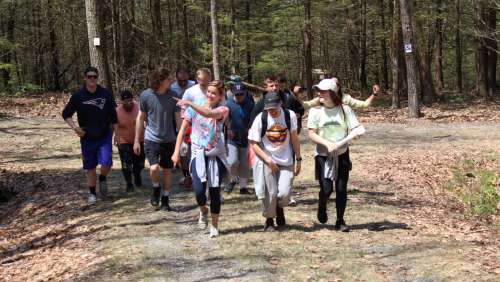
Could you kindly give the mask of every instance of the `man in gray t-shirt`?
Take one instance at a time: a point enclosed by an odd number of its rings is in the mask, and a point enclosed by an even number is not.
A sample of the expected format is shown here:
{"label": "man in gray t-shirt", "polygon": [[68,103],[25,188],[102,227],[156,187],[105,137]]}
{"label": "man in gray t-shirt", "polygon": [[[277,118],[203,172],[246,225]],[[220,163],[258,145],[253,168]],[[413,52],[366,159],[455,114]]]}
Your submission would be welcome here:
{"label": "man in gray t-shirt", "polygon": [[[173,166],[171,158],[175,148],[176,133],[175,126],[180,127],[180,112],[173,97],[177,95],[169,89],[173,81],[168,70],[160,69],[152,72],[150,76],[150,88],[143,91],[140,95],[140,111],[136,123],[136,139],[134,143],[134,153],[140,154],[140,146],[138,138],[139,134],[144,128],[144,124],[147,123],[144,138],[144,151],[150,165],[150,175],[153,186],[151,198],[151,203],[154,207],[159,205],[161,195],[161,202],[160,209],[170,211],[169,200],[169,193],[171,189],[171,170]],[[164,191],[161,193],[160,180],[160,168],[163,168]]]}

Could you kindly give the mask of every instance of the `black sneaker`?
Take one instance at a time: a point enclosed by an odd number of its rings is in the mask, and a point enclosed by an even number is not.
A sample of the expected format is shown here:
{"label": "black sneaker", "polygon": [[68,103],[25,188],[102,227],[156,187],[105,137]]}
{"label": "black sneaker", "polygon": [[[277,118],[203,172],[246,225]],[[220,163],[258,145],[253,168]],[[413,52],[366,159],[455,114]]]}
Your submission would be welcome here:
{"label": "black sneaker", "polygon": [[285,225],[286,223],[284,212],[283,208],[278,206],[277,209],[277,214],[276,223],[278,227],[281,227]]}
{"label": "black sneaker", "polygon": [[236,184],[236,182],[231,182],[225,187],[224,192],[229,193],[231,193],[233,191]]}
{"label": "black sneaker", "polygon": [[136,175],[134,177],[134,183],[136,187],[141,187],[142,185],[142,178],[140,174]]}
{"label": "black sneaker", "polygon": [[335,225],[335,229],[342,232],[350,232],[351,229],[350,228],[344,221],[345,220],[337,220]]}
{"label": "black sneaker", "polygon": [[275,230],[274,222],[273,218],[267,218],[266,221],[265,225],[264,232],[274,232]]}
{"label": "black sneaker", "polygon": [[160,209],[163,210],[168,211],[172,211],[171,207],[169,205],[169,197],[167,196],[162,196],[161,199],[161,204]]}
{"label": "black sneaker", "polygon": [[324,224],[328,221],[328,217],[326,207],[322,206],[319,206],[318,209],[317,214],[317,218],[320,223]]}
{"label": "black sneaker", "polygon": [[126,192],[129,193],[134,191],[134,186],[130,181],[128,184],[127,182]]}
{"label": "black sneaker", "polygon": [[240,194],[250,194],[249,190],[247,189],[249,188],[240,188]]}
{"label": "black sneaker", "polygon": [[151,196],[150,202],[152,206],[158,206],[159,204],[161,191],[161,187],[160,186],[158,187],[153,187],[152,191]]}

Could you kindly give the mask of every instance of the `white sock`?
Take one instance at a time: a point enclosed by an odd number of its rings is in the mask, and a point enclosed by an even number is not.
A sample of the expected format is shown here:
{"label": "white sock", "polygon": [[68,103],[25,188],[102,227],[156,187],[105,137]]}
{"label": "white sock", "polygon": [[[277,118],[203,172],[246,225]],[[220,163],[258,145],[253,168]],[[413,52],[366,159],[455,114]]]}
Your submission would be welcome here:
{"label": "white sock", "polygon": [[160,183],[158,182],[152,182],[153,187],[159,187],[160,185]]}
{"label": "white sock", "polygon": [[163,191],[163,196],[164,196],[168,197],[169,195],[169,191]]}

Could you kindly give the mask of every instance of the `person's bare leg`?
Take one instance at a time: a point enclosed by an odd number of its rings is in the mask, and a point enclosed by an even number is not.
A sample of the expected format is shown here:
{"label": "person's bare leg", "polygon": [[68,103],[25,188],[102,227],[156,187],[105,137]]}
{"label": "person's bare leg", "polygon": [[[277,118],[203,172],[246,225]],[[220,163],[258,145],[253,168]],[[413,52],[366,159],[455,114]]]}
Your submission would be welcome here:
{"label": "person's bare leg", "polygon": [[150,167],[150,176],[152,183],[159,183],[160,181],[160,176],[159,171],[160,173],[160,168],[159,164],[155,164]]}
{"label": "person's bare leg", "polygon": [[96,169],[94,168],[92,169],[90,169],[86,170],[87,183],[89,187],[95,187],[96,185],[97,178],[96,173]]}
{"label": "person's bare leg", "polygon": [[169,192],[171,191],[172,181],[172,174],[170,169],[165,169],[164,167],[163,172],[163,178],[164,186],[163,188],[165,192]]}
{"label": "person's bare leg", "polygon": [[218,228],[219,218],[219,214],[213,214],[212,212],[211,217],[212,221],[212,225],[216,228]]}
{"label": "person's bare leg", "polygon": [[[109,167],[101,166],[100,171],[100,175],[105,176],[107,176],[109,173],[111,169],[111,167]],[[95,174],[95,169],[94,172]]]}

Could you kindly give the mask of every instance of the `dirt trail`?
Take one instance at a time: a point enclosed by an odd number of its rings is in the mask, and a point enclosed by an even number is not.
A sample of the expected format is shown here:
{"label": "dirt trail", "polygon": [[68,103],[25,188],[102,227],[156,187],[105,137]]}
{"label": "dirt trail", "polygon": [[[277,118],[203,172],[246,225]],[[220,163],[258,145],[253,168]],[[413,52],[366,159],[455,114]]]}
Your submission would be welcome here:
{"label": "dirt trail", "polygon": [[304,169],[296,182],[295,194],[299,205],[286,209],[288,230],[271,234],[263,234],[259,203],[252,195],[226,194],[221,217],[221,236],[215,240],[196,228],[198,211],[191,192],[176,186],[173,201],[176,212],[155,212],[149,204],[149,190],[143,187],[132,194],[126,194],[117,158],[110,179],[111,198],[89,208],[85,202],[85,183],[80,167],[78,141],[61,121],[13,119],[3,118],[0,122],[0,170],[4,185],[19,181],[27,188],[7,204],[0,205],[0,280],[15,281],[73,280],[88,281],[213,281],[224,280],[247,281],[317,281],[498,281],[500,277],[500,248],[498,224],[488,225],[463,216],[455,207],[451,197],[440,187],[449,176],[449,166],[465,154],[477,157],[500,153],[500,125],[492,123],[439,124],[428,122],[401,124],[367,124],[367,135],[351,147],[351,157],[354,166],[350,179],[347,221],[354,231],[344,235],[333,230],[335,215],[334,200],[329,205],[329,221],[327,225],[318,224],[316,218],[318,188],[313,178],[312,146],[303,140]]}

